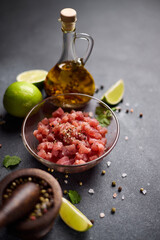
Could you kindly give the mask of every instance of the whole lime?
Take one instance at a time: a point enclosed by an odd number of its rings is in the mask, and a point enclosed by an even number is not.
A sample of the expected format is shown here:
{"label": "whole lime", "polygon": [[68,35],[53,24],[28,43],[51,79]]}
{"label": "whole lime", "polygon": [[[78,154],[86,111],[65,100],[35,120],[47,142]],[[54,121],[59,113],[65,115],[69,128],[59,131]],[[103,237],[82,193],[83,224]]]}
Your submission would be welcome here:
{"label": "whole lime", "polygon": [[30,83],[22,82],[13,82],[6,90],[3,99],[3,104],[7,112],[12,115],[18,117],[25,117],[27,114],[31,109],[34,106],[38,103],[43,100],[42,94],[38,88],[34,85]]}

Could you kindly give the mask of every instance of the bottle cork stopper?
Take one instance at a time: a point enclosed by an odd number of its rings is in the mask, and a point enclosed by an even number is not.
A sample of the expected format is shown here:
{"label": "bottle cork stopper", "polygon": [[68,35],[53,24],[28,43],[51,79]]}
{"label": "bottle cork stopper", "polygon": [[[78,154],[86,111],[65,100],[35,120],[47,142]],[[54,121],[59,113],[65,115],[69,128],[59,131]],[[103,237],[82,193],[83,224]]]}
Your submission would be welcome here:
{"label": "bottle cork stopper", "polygon": [[64,8],[66,9],[62,9],[60,13],[60,18],[62,25],[62,30],[65,31],[74,31],[75,29],[75,25],[77,18],[77,14],[75,10],[71,8]]}
{"label": "bottle cork stopper", "polygon": [[66,22],[75,22],[76,20],[76,18],[77,14],[75,10],[71,8],[64,8],[66,9],[62,9],[60,13],[61,19],[61,21]]}

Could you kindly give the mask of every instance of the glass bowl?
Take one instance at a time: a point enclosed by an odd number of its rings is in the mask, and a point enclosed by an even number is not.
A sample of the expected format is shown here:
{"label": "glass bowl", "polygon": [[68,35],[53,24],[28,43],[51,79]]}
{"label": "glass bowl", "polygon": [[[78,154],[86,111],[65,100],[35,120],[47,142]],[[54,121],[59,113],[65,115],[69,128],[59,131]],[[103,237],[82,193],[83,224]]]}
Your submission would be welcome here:
{"label": "glass bowl", "polygon": [[[119,134],[119,123],[117,118],[115,114],[108,105],[107,105],[100,100],[92,96],[87,95],[78,93],[68,93],[66,94],[62,94],[46,98],[41,102],[32,108],[24,120],[22,127],[22,136],[23,142],[26,148],[33,157],[34,157],[40,162],[49,168],[51,168],[59,172],[72,173],[76,173],[85,171],[95,166],[111,152],[115,146],[118,140]],[[72,165],[62,165],[54,163],[44,159],[37,155],[37,151],[38,141],[33,134],[34,130],[36,130],[38,124],[43,118],[47,117],[47,118],[51,117],[52,112],[61,107],[65,112],[69,112],[72,110],[80,110],[80,111],[92,113],[93,117],[95,117],[95,112],[97,107],[102,106],[105,110],[109,110],[111,115],[110,123],[107,127],[108,131],[106,135],[107,140],[106,149],[103,155],[94,160],[84,163],[86,164]]]}

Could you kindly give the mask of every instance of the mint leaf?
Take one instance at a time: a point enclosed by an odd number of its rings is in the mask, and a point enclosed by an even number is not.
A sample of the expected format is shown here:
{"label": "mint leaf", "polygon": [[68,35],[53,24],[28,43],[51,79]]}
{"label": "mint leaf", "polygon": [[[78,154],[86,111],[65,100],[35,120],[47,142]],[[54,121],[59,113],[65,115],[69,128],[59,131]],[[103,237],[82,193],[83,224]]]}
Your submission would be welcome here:
{"label": "mint leaf", "polygon": [[96,117],[96,118],[99,122],[101,126],[106,127],[110,124],[111,120],[112,114],[110,110],[103,107],[96,107],[96,113],[95,111]]}
{"label": "mint leaf", "polygon": [[73,204],[76,204],[80,202],[81,198],[81,197],[78,193],[77,191],[69,190],[68,194],[70,199]]}
{"label": "mint leaf", "polygon": [[7,168],[11,166],[14,166],[20,163],[21,160],[22,159],[16,156],[12,156],[6,155],[3,161],[3,166]]}

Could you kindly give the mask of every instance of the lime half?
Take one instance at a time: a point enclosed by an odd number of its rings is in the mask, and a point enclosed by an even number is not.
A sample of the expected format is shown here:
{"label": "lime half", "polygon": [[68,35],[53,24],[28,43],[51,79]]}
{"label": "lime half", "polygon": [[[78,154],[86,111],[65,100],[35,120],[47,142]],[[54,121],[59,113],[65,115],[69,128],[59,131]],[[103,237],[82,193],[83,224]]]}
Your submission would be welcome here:
{"label": "lime half", "polygon": [[112,85],[110,89],[109,87],[109,91],[108,89],[105,94],[102,96],[101,100],[110,105],[115,105],[117,104],[122,100],[124,92],[124,82],[121,78],[120,80],[116,82],[113,86]]}
{"label": "lime half", "polygon": [[89,229],[93,226],[90,220],[70,202],[67,200],[68,199],[62,198],[62,204],[60,210],[60,216],[62,219],[68,226],[77,231],[83,232],[88,230]]}
{"label": "lime half", "polygon": [[31,83],[35,85],[39,88],[42,88],[43,87],[43,83],[45,79],[47,74],[48,74],[48,72],[44,70],[40,70],[36,69],[38,70],[33,70],[25,71],[19,74],[16,79],[19,82],[26,82]]}

